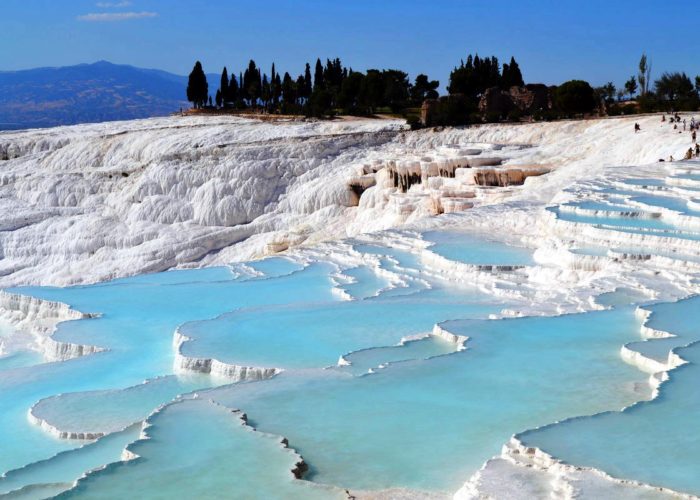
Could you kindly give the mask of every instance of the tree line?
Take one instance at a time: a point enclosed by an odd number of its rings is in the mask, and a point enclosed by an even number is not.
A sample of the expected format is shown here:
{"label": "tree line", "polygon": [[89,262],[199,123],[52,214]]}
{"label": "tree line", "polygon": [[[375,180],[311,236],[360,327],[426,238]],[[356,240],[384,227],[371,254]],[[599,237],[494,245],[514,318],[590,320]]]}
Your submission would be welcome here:
{"label": "tree line", "polygon": [[[231,73],[224,66],[213,98],[201,62],[196,62],[188,80],[187,98],[195,108],[246,110],[265,113],[298,114],[317,117],[345,114],[366,116],[381,112],[402,113],[414,126],[418,120],[418,109],[426,99],[434,100],[432,125],[458,125],[485,121],[520,120],[524,115],[519,111],[507,114],[489,113],[479,109],[479,103],[489,89],[499,89],[506,92],[513,87],[523,88],[525,82],[520,67],[514,57],[502,65],[496,56],[482,57],[470,54],[449,74],[448,95],[440,97],[438,93],[439,81],[430,79],[426,74],[419,74],[411,83],[407,73],[396,69],[372,69],[360,72],[344,66],[339,58],[327,59],[325,64],[318,58],[313,68],[308,62],[295,78],[288,72],[280,73],[273,62],[268,75],[251,59],[245,69],[237,74]],[[651,63],[645,54],[641,56],[636,73],[619,89],[611,82],[595,88],[584,80],[573,80],[548,87],[548,106],[528,111],[530,119],[545,120],[570,117],[602,111],[610,115],[640,112],[697,110],[700,105],[700,76],[696,76],[694,82],[683,72],[666,72],[653,82],[651,76]]]}
{"label": "tree line", "polygon": [[[694,81],[684,72],[663,72],[660,77],[652,82],[651,76],[652,66],[651,62],[644,53],[639,60],[636,74],[631,76],[619,90],[612,81],[594,89],[596,98],[606,104],[608,114],[620,114],[637,111],[642,112],[667,111],[696,111],[700,106],[700,76],[695,76]],[[637,105],[632,108],[624,105],[625,101],[634,101]]]}
{"label": "tree line", "polygon": [[272,63],[269,75],[261,70],[252,58],[244,72],[229,75],[227,68],[223,67],[218,88],[212,100],[205,73],[200,62],[196,62],[188,80],[187,98],[195,108],[246,109],[267,113],[298,114],[318,117],[338,114],[369,115],[382,111],[397,113],[410,106],[419,106],[427,98],[438,98],[439,81],[431,80],[424,74],[420,74],[410,83],[407,73],[394,69],[370,69],[363,73],[344,66],[339,58],[326,60],[325,65],[318,58],[312,73],[310,64],[306,63],[304,70],[295,78],[286,72],[282,75]]}

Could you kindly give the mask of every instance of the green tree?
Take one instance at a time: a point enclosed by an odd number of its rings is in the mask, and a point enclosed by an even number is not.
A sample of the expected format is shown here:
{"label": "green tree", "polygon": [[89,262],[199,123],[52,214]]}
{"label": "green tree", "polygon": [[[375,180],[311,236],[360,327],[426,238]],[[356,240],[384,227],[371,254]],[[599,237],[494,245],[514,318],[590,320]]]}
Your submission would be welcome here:
{"label": "green tree", "polygon": [[478,54],[473,57],[469,54],[466,64],[463,61],[460,66],[453,69],[450,75],[450,82],[448,88],[448,92],[452,94],[464,94],[468,99],[477,100],[488,88],[502,86],[502,77],[497,57],[493,56],[489,58],[480,58]]}
{"label": "green tree", "polygon": [[310,97],[306,110],[308,116],[322,117],[328,114],[331,109],[331,94],[324,87],[314,88],[314,89]]}
{"label": "green tree", "polygon": [[637,91],[637,82],[635,77],[634,75],[630,77],[630,78],[625,84],[625,92],[632,98]]}
{"label": "green tree", "polygon": [[306,63],[305,68],[304,78],[303,97],[307,99],[310,97],[313,89],[313,85],[312,80],[310,67],[309,63]]}
{"label": "green tree", "polygon": [[230,79],[229,84],[228,91],[226,95],[226,100],[231,103],[236,103],[239,98],[239,89],[238,80],[234,74]]}
{"label": "green tree", "polygon": [[243,77],[243,84],[244,94],[247,98],[251,106],[256,106],[258,101],[261,97],[262,88],[260,71],[257,67],[255,62],[251,59]]}
{"label": "green tree", "polygon": [[361,105],[366,108],[368,113],[374,113],[378,107],[382,105],[382,101],[384,94],[384,90],[383,86],[384,80],[380,71],[372,69],[367,71],[366,75],[363,79],[359,97]]}
{"label": "green tree", "polygon": [[602,99],[607,104],[613,103],[616,95],[616,86],[611,82],[609,82],[604,85],[595,89],[595,93],[596,97],[600,100]]}
{"label": "green tree", "polygon": [[[228,98],[229,82],[227,69],[224,65],[222,72],[220,81],[220,85],[218,93],[220,94],[221,100],[225,108],[228,100],[230,99]],[[221,106],[221,103],[216,105]],[[218,98],[217,101],[218,104]]]}
{"label": "green tree", "polygon": [[271,99],[271,90],[269,82],[266,74],[264,74],[262,79],[261,90],[261,98],[263,102],[263,105],[266,109]]}
{"label": "green tree", "polygon": [[390,107],[392,111],[397,112],[405,107],[409,98],[410,85],[407,74],[403,71],[390,69],[382,71],[383,87],[383,94],[381,104]]}
{"label": "green tree", "polygon": [[364,78],[364,74],[357,72],[351,72],[343,81],[338,97],[338,105],[342,108],[344,112],[349,114],[366,113],[366,110],[361,107],[360,100],[360,94],[362,87]]}
{"label": "green tree", "polygon": [[558,109],[570,116],[590,112],[594,110],[596,106],[595,94],[593,89],[588,82],[580,80],[572,80],[564,83],[556,88],[555,95],[555,102]]}
{"label": "green tree", "polygon": [[279,72],[277,72],[275,79],[274,86],[274,91],[273,98],[277,104],[279,101],[282,96],[282,81]]}
{"label": "green tree", "polygon": [[510,62],[503,65],[503,69],[501,77],[501,88],[508,89],[513,86],[524,86],[524,82],[521,71],[518,64],[512,56]]}
{"label": "green tree", "polygon": [[296,94],[296,98],[297,104],[301,105],[306,98],[305,94],[304,96],[305,82],[304,75],[300,74],[297,78],[295,84]]}
{"label": "green tree", "polygon": [[277,105],[279,99],[280,93],[277,86],[277,75],[274,61],[272,64],[270,80],[270,98],[273,108]]}
{"label": "green tree", "polygon": [[216,105],[217,107],[221,107],[223,102],[222,93],[220,89],[217,89],[216,95],[215,98]]}
{"label": "green tree", "polygon": [[285,110],[291,109],[291,106],[295,104],[296,100],[296,91],[294,82],[288,72],[285,72],[284,76],[282,80],[282,99],[284,104],[286,104]]}
{"label": "green tree", "polygon": [[324,71],[319,57],[316,62],[314,76],[314,90],[318,89],[323,88],[324,84],[323,73]]}
{"label": "green tree", "polygon": [[439,125],[448,126],[456,126],[468,124],[471,116],[477,109],[472,100],[468,99],[464,94],[452,94],[451,95],[440,97],[435,105],[431,114],[428,118],[427,126],[435,126]]}
{"label": "green tree", "polygon": [[415,81],[410,90],[411,98],[414,104],[420,104],[426,99],[434,99],[438,97],[438,93],[437,90],[439,86],[439,81],[435,80],[430,81],[427,75],[423,74],[416,75]]}
{"label": "green tree", "polygon": [[648,62],[646,54],[642,54],[639,62],[638,69],[638,74],[637,79],[639,83],[640,89],[642,95],[646,95],[649,90],[650,77],[651,71],[651,64],[652,63]]}
{"label": "green tree", "polygon": [[208,94],[208,85],[204,71],[200,62],[196,61],[192,71],[189,76],[187,89],[186,92],[188,101],[193,103],[193,107],[198,108],[204,107],[206,105]]}
{"label": "green tree", "polygon": [[673,73],[664,72],[660,78],[655,81],[655,88],[658,99],[663,102],[667,103],[667,107],[673,110],[693,110],[697,108],[698,104],[698,94],[693,84],[688,76],[684,73],[675,72]]}

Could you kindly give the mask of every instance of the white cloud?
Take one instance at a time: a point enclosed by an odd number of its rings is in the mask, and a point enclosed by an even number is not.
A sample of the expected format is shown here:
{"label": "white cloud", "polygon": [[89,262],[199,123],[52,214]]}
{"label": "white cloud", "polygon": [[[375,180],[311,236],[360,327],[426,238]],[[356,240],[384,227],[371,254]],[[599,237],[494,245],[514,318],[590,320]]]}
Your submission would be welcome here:
{"label": "white cloud", "polygon": [[131,6],[132,2],[128,0],[121,0],[123,1],[113,2],[99,2],[95,5],[100,8],[121,8]]}
{"label": "white cloud", "polygon": [[148,18],[156,17],[159,15],[155,12],[129,12],[107,13],[90,13],[76,17],[79,21],[99,22],[106,22],[123,21],[135,19]]}

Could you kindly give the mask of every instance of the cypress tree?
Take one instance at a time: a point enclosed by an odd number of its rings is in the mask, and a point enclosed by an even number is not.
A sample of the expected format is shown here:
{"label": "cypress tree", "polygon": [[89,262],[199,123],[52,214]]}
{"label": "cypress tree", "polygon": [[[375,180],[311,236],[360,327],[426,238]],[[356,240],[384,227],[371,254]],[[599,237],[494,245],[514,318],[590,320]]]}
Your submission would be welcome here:
{"label": "cypress tree", "polygon": [[208,93],[208,85],[204,71],[200,62],[196,61],[192,71],[189,76],[187,90],[186,92],[188,101],[192,102],[195,108],[201,108],[206,104]]}
{"label": "cypress tree", "polygon": [[294,82],[288,72],[285,72],[282,82],[282,92],[283,102],[288,105],[294,103],[296,98],[294,86]]}
{"label": "cypress tree", "polygon": [[512,79],[511,77],[511,73],[509,64],[505,63],[504,62],[503,67],[501,79],[501,88],[506,89],[506,90],[510,88]]}
{"label": "cypress tree", "polygon": [[313,87],[312,86],[312,81],[310,67],[309,63],[307,62],[305,67],[304,82],[304,93],[303,97],[308,99],[312,92]]}
{"label": "cypress tree", "polygon": [[230,102],[235,103],[239,98],[239,87],[237,79],[235,75],[233,75],[230,80],[227,94],[227,98]]}
{"label": "cypress tree", "polygon": [[524,82],[521,71],[518,65],[513,56],[511,58],[509,68],[509,78],[510,86],[524,86]]}
{"label": "cypress tree", "polygon": [[299,75],[297,79],[295,84],[297,91],[297,101],[301,102],[301,101],[307,97],[308,96],[304,95],[305,91],[305,79],[304,75]]}
{"label": "cypress tree", "polygon": [[255,105],[261,96],[261,77],[259,69],[257,67],[255,62],[251,59],[249,62],[248,68],[245,73],[244,80],[244,85],[247,96],[250,101],[251,106]]}
{"label": "cypress tree", "polygon": [[261,97],[264,105],[266,108],[271,98],[271,90],[269,82],[266,74],[264,74],[262,79],[261,92]]}
{"label": "cypress tree", "polygon": [[324,85],[324,80],[323,76],[324,70],[320,60],[320,58],[318,58],[316,63],[314,75],[314,90],[320,90]]}
{"label": "cypress tree", "polygon": [[275,93],[274,98],[277,103],[282,95],[282,83],[281,78],[279,72],[276,74],[275,85]]}
{"label": "cypress tree", "polygon": [[221,89],[217,89],[215,100],[216,101],[216,105],[217,107],[221,107],[223,101]]}
{"label": "cypress tree", "polygon": [[228,94],[229,86],[229,81],[228,76],[227,69],[224,65],[221,76],[219,92],[221,96],[222,101],[225,107],[227,102],[230,101]]}
{"label": "cypress tree", "polygon": [[277,77],[274,61],[272,64],[270,80],[270,98],[274,107],[277,104],[279,95],[277,89],[277,85],[276,81]]}

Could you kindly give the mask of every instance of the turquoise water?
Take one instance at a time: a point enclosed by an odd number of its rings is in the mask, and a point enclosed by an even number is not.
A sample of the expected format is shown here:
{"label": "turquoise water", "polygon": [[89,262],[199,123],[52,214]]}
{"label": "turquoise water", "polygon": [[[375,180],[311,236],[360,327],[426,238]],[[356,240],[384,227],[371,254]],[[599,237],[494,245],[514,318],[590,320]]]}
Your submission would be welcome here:
{"label": "turquoise water", "polygon": [[0,495],[13,491],[23,491],[22,495],[16,495],[22,498],[46,498],[45,490],[49,488],[54,495],[70,488],[73,482],[85,472],[98,468],[115,460],[126,446],[138,438],[140,433],[140,425],[133,425],[123,431],[115,432],[100,440],[83,446],[74,450],[68,450],[46,460],[36,462],[22,469],[12,471],[5,476],[0,478]]}
{"label": "turquoise water", "polygon": [[338,369],[360,375],[374,373],[378,370],[387,368],[391,364],[412,360],[423,360],[454,353],[458,350],[458,344],[441,339],[433,336],[425,337],[392,346],[373,348],[359,350],[343,357],[350,365]]}
{"label": "turquoise water", "polygon": [[[659,232],[664,231],[677,231],[676,227],[658,218],[623,217],[610,216],[600,217],[576,214],[576,213],[561,211],[556,208],[550,208],[549,210],[555,213],[558,219],[571,222],[594,225],[618,230],[629,229],[651,230]],[[634,208],[628,208],[629,211],[634,211]]]}
{"label": "turquoise water", "polygon": [[388,288],[391,284],[389,280],[384,276],[378,275],[373,269],[368,266],[358,266],[343,271],[343,275],[349,277],[350,281],[341,285],[341,288],[347,292],[352,298],[359,299],[369,298],[378,295],[382,291]]}
{"label": "turquoise water", "polygon": [[501,265],[505,266],[518,265],[530,265],[534,263],[532,256],[532,250],[522,247],[508,245],[478,234],[462,233],[454,231],[425,232],[422,238],[433,243],[430,250],[448,259],[475,265]]}
{"label": "turquoise water", "polygon": [[688,208],[687,204],[687,200],[668,196],[638,196],[632,198],[633,201],[637,201],[648,205],[661,207],[676,211],[686,215],[699,216],[700,212]]}
{"label": "turquoise water", "polygon": [[700,413],[700,393],[697,389],[697,381],[700,376],[700,328],[700,296],[673,304],[660,304],[649,308],[654,312],[649,326],[678,334],[679,338],[647,342],[649,346],[660,341],[662,346],[657,355],[673,345],[691,345],[676,351],[689,363],[671,372],[669,381],[663,384],[659,398],[636,405],[622,412],[608,412],[590,417],[575,419],[524,433],[520,438],[528,445],[537,446],[567,462],[600,468],[619,478],[634,478],[651,484],[700,495],[700,457],[696,451],[700,441],[700,425],[696,416]]}
{"label": "turquoise water", "polygon": [[[495,320],[486,318],[521,305],[465,286],[457,287],[430,279],[422,270],[420,254],[378,245],[351,243],[355,251],[367,254],[368,264],[340,270],[353,280],[338,279],[338,266],[325,262],[302,264],[289,258],[274,258],[228,267],[174,271],[121,279],[97,285],[64,288],[26,287],[9,291],[62,302],[100,317],[59,324],[54,339],[102,347],[107,351],[59,363],[38,363],[37,358],[0,359],[0,449],[13,451],[0,454],[0,494],[12,491],[32,499],[60,493],[67,497],[120,498],[134,494],[134,484],[142,497],[333,498],[348,489],[414,488],[451,494],[514,434],[571,417],[620,408],[648,397],[645,374],[619,360],[619,349],[625,343],[660,357],[664,350],[639,341],[639,323],[632,304],[641,298],[633,291],[623,290],[599,297],[611,310],[572,315]],[[533,265],[532,250],[503,244],[476,234],[429,232],[423,238],[434,243],[431,250],[447,258],[477,265]],[[284,370],[272,380],[237,382],[194,372],[174,372],[176,330],[190,339],[179,347],[183,355],[243,366],[274,367]],[[105,434],[95,441],[58,439],[26,418],[31,407],[33,416],[64,432]],[[281,435],[303,456],[309,469],[301,482],[291,474],[300,457],[280,444]],[[436,323],[452,334],[469,337],[465,346],[429,335]],[[695,323],[689,317],[679,345],[684,345]],[[124,447],[140,458],[121,462]],[[666,313],[661,305],[652,321],[662,321]],[[375,263],[395,278],[375,272]],[[242,411],[252,427],[243,426]],[[71,484],[87,472],[74,489]]]}
{"label": "turquoise water", "polygon": [[[352,488],[372,489],[398,486],[454,492],[486,459],[496,454],[514,432],[591,410],[619,407],[643,397],[632,389],[646,378],[641,372],[618,361],[620,344],[639,338],[639,325],[631,308],[618,310],[548,318],[530,318],[495,321],[449,321],[444,327],[455,333],[470,335],[467,350],[451,355],[396,364],[374,374],[358,378],[339,375],[331,377],[322,372],[282,376],[269,381],[216,390],[206,395],[224,404],[244,410],[258,429],[287,436],[291,446],[300,451],[312,466],[312,480]],[[357,474],[356,463],[362,463],[362,474]]]}
{"label": "turquoise water", "polygon": [[62,498],[126,498],[134,496],[134,487],[138,488],[138,495],[162,498],[201,498],[206,497],[249,498],[253,491],[256,498],[343,498],[338,491],[295,480],[290,472],[298,458],[289,450],[283,449],[277,437],[254,432],[242,425],[238,415],[209,401],[199,399],[183,401],[169,406],[151,419],[152,426],[147,430],[149,439],[136,442],[128,448],[140,457],[132,461],[115,465],[94,474],[88,480],[80,482],[76,489],[63,495]]}
{"label": "turquoise water", "polygon": [[625,205],[617,204],[624,200],[616,200],[616,201],[609,203],[597,201],[584,201],[572,203],[568,203],[560,206],[560,211],[564,212],[565,211],[578,208],[581,209],[593,211],[610,212],[622,212],[639,211],[639,209],[635,209]]}
{"label": "turquoise water", "polygon": [[406,336],[430,332],[434,324],[442,320],[464,317],[484,317],[499,310],[499,304],[485,302],[475,293],[454,293],[451,289],[436,288],[405,297],[401,296],[297,307],[282,306],[275,308],[246,310],[230,313],[214,320],[185,324],[180,331],[193,340],[183,345],[182,351],[185,355],[202,358],[214,357],[226,363],[247,366],[287,368],[318,368],[335,364],[340,355],[356,350],[395,344]]}
{"label": "turquoise water", "polygon": [[[43,430],[27,423],[26,413],[40,399],[62,393],[126,388],[161,375],[171,374],[173,367],[173,334],[178,325],[197,318],[210,318],[236,308],[307,301],[335,301],[330,278],[332,266],[316,264],[297,274],[272,280],[220,281],[221,274],[215,272],[215,281],[204,281],[212,276],[210,270],[182,271],[174,284],[162,284],[159,280],[137,278],[133,284],[127,281],[91,286],[64,288],[24,288],[15,291],[46,299],[63,301],[82,311],[102,313],[101,318],[61,323],[54,337],[104,347],[110,351],[61,363],[51,363],[36,367],[22,367],[4,371],[0,381],[0,429],[26,429],[26,432],[0,432],[0,449],[13,449],[13,454],[0,453],[0,471],[6,471],[34,461],[47,458],[59,451],[72,448],[76,444],[48,438]],[[289,294],[291,282],[299,287],[293,295]],[[173,275],[165,272],[170,282]],[[191,282],[181,277],[188,275]]]}

